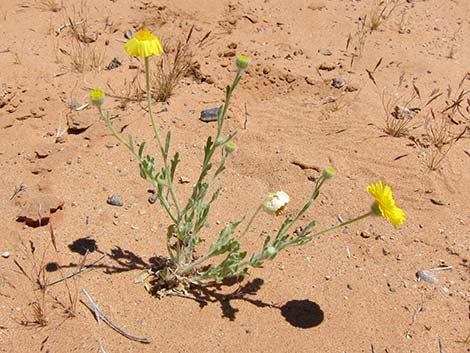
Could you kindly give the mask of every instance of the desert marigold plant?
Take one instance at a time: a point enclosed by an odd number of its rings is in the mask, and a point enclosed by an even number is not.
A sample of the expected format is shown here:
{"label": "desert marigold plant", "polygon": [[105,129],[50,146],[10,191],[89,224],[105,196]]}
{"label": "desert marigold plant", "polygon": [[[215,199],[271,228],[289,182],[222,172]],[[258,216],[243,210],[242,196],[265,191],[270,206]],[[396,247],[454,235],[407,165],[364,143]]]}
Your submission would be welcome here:
{"label": "desert marigold plant", "polygon": [[[369,186],[368,191],[375,199],[370,211],[361,216],[315,233],[312,232],[316,222],[312,221],[292,232],[293,227],[311,206],[318,196],[324,183],[335,176],[336,172],[333,168],[327,167],[316,181],[311,194],[302,208],[294,214],[288,214],[287,209],[290,199],[289,195],[283,191],[272,192],[264,197],[241,231],[239,227],[244,223],[245,217],[222,228],[217,238],[202,255],[196,256],[196,250],[199,244],[205,240],[200,237],[200,232],[206,223],[211,209],[220,194],[221,186],[213,190],[215,180],[225,169],[226,158],[236,152],[237,147],[233,141],[236,131],[225,135],[223,129],[228,107],[233,93],[250,64],[250,58],[245,55],[237,55],[235,63],[237,70],[232,84],[227,86],[224,103],[218,107],[217,125],[215,136],[207,138],[200,172],[191,194],[185,204],[180,200],[175,187],[174,178],[180,159],[178,151],[170,159],[171,131],[168,131],[163,144],[152,110],[149,58],[161,54],[162,49],[158,38],[144,29],[123,46],[129,55],[143,57],[145,65],[148,111],[159,150],[159,162],[154,155],[145,154],[145,141],[137,149],[130,134],[127,141],[115,128],[107,113],[103,110],[104,92],[98,89],[90,91],[90,100],[97,108],[101,117],[113,134],[136,158],[139,163],[141,177],[149,181],[155,189],[160,203],[167,213],[171,221],[166,232],[166,245],[169,256],[161,257],[157,265],[139,275],[136,282],[145,282],[146,290],[163,296],[168,290],[184,292],[192,285],[201,285],[214,281],[219,282],[226,278],[247,274],[250,268],[262,267],[266,261],[272,260],[283,250],[290,247],[304,245],[317,236],[370,216],[379,214],[388,219],[395,228],[406,220],[404,212],[396,206],[389,186],[383,187],[381,182]],[[276,234],[267,236],[259,250],[250,255],[242,249],[241,241],[251,228],[260,211],[277,216],[286,215]],[[216,152],[220,153],[220,160],[214,164],[213,159]]]}

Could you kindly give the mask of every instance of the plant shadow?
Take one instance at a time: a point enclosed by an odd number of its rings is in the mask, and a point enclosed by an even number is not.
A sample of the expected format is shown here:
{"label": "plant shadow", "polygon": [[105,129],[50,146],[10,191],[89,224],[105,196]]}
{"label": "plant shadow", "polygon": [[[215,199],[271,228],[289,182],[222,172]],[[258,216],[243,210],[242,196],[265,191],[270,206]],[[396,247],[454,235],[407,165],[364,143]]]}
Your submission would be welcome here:
{"label": "plant shadow", "polygon": [[[245,301],[261,308],[273,308],[279,310],[281,314],[290,325],[300,328],[311,328],[320,325],[324,319],[324,313],[318,304],[307,299],[301,300],[290,300],[281,306],[250,297],[257,295],[264,284],[264,280],[260,278],[255,278],[243,284],[244,276],[227,278],[220,283],[212,283],[202,286],[193,284],[188,291],[188,295],[178,295],[174,293],[169,295],[179,296],[197,301],[201,308],[211,303],[219,303],[223,316],[231,321],[235,320],[239,309],[233,306],[233,302],[239,300]],[[131,251],[116,247],[109,252],[100,251],[95,240],[88,237],[78,239],[68,246],[71,251],[82,254],[97,252],[105,255],[112,263],[95,263],[90,268],[103,269],[106,274],[111,274],[137,270],[143,271],[160,266],[164,258],[157,256],[151,258],[147,261]],[[228,294],[221,291],[237,284],[239,285],[236,290]],[[78,266],[71,262],[69,265],[59,266],[63,268]],[[155,297],[159,295],[154,293]]]}

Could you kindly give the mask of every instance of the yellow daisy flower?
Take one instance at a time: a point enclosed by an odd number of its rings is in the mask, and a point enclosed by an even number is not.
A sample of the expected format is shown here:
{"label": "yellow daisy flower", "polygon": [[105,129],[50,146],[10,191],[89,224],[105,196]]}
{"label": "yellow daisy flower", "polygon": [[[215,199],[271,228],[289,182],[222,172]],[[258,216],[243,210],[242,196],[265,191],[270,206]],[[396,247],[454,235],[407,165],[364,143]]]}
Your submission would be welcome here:
{"label": "yellow daisy flower", "polygon": [[150,32],[146,30],[140,30],[134,37],[127,41],[124,47],[125,51],[131,56],[140,57],[147,57],[155,55],[157,56],[164,52],[161,44],[158,38]]}
{"label": "yellow daisy flower", "polygon": [[387,184],[384,188],[381,181],[377,182],[379,183],[369,185],[366,190],[375,198],[375,202],[372,206],[372,212],[376,215],[380,215],[389,220],[392,225],[396,228],[400,225],[406,220],[406,216],[404,211],[396,206],[391,189]]}

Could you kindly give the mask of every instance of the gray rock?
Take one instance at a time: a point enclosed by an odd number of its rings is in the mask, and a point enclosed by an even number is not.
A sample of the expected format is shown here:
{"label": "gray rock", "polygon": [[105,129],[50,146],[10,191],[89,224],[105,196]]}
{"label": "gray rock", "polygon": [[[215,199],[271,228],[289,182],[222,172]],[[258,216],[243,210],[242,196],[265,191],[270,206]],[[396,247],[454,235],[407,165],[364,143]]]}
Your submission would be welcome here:
{"label": "gray rock", "polygon": [[335,88],[340,88],[344,86],[345,85],[345,81],[341,77],[337,77],[332,80],[332,86]]}
{"label": "gray rock", "polygon": [[206,122],[210,122],[217,121],[218,112],[219,108],[217,106],[216,108],[212,108],[201,111],[200,118],[201,121]]}
{"label": "gray rock", "polygon": [[122,65],[122,62],[116,57],[115,56],[112,60],[106,67],[107,70],[111,70],[116,68]]}
{"label": "gray rock", "polygon": [[332,53],[329,49],[325,48],[322,48],[318,50],[318,54],[319,53],[322,55],[327,56],[331,56],[332,54]]}
{"label": "gray rock", "polygon": [[424,281],[432,284],[436,284],[438,281],[438,280],[430,271],[426,270],[419,270],[418,272],[417,270],[416,277],[417,277],[419,281]]}
{"label": "gray rock", "polygon": [[109,196],[107,200],[107,203],[114,206],[121,207],[123,206],[123,203],[118,194],[114,194],[110,196]]}
{"label": "gray rock", "polygon": [[149,196],[148,201],[150,204],[154,204],[156,202],[157,198],[157,193],[155,192],[153,193]]}
{"label": "gray rock", "polygon": [[131,39],[133,37],[133,33],[131,29],[129,29],[124,33],[124,37],[127,39]]}
{"label": "gray rock", "polygon": [[2,253],[1,256],[1,257],[6,258],[8,258],[10,256],[10,252],[6,251]]}

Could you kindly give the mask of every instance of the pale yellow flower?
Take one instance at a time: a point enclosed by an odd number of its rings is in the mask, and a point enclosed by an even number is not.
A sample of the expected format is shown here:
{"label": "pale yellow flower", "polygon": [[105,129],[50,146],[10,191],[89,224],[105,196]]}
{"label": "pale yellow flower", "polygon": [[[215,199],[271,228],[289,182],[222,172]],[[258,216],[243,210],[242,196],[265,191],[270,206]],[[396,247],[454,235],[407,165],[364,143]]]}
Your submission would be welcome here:
{"label": "pale yellow flower", "polygon": [[285,212],[287,208],[287,204],[288,204],[290,200],[288,194],[282,191],[274,192],[268,194],[264,200],[262,206],[265,211],[270,214],[274,214],[277,216],[281,215]]}
{"label": "pale yellow flower", "polygon": [[389,220],[392,225],[396,228],[399,225],[403,224],[406,219],[406,216],[404,211],[396,206],[391,189],[387,184],[384,188],[381,181],[377,182],[379,183],[369,185],[366,190],[375,198],[375,202],[372,206],[372,210],[375,215],[380,215]]}
{"label": "pale yellow flower", "polygon": [[150,32],[146,30],[141,30],[132,38],[128,40],[124,47],[125,50],[129,55],[137,57],[147,57],[155,55],[157,56],[164,52],[161,44],[158,38]]}

